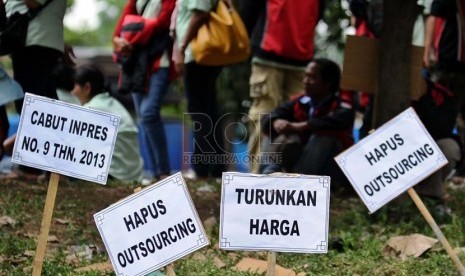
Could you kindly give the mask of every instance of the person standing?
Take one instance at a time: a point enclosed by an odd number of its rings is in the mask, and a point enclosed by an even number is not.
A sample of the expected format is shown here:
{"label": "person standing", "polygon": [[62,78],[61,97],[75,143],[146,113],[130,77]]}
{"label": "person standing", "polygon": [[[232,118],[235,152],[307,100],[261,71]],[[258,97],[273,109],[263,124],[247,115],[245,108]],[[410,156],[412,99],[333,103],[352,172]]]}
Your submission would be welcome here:
{"label": "person standing", "polygon": [[302,80],[306,66],[313,57],[314,51],[314,40],[315,28],[324,11],[324,1],[320,0],[280,0],[276,1],[258,0],[254,1],[242,0],[240,12],[247,29],[251,35],[251,42],[253,54],[252,63],[252,71],[250,79],[250,95],[253,101],[249,111],[249,129],[250,135],[248,145],[249,152],[251,159],[250,170],[253,174],[258,172],[260,164],[257,159],[261,151],[263,139],[261,134],[260,119],[261,114],[265,114],[270,112],[284,101],[288,101],[289,97],[303,90]]}
{"label": "person standing", "polygon": [[[66,0],[49,0],[50,1],[29,23],[25,47],[18,49],[11,54],[12,65],[14,78],[21,86],[23,91],[50,98],[57,99],[57,95],[52,72],[61,57],[68,62],[73,63],[72,58],[74,55],[72,48],[64,44],[64,29],[63,20],[66,9]],[[34,10],[45,4],[48,0],[8,0],[5,3],[6,16],[9,17],[16,12],[25,13],[29,10]],[[28,175],[32,178],[37,177],[42,171],[35,169],[20,165],[18,174]],[[23,101],[22,99],[15,102],[17,112],[21,113]]]}
{"label": "person standing", "polygon": [[215,157],[224,153],[223,146],[223,135],[221,126],[216,125],[219,119],[218,110],[216,84],[217,79],[221,71],[221,67],[217,66],[208,66],[199,64],[195,62],[192,50],[190,44],[195,37],[199,28],[208,20],[208,14],[216,5],[217,1],[195,0],[178,0],[177,6],[175,30],[176,34],[175,50],[177,54],[175,57],[177,72],[183,76],[185,91],[187,99],[187,109],[191,117],[194,143],[193,155],[189,156],[192,167],[195,172],[197,177],[220,177],[226,165],[220,162],[215,162]]}
{"label": "person standing", "polygon": [[[170,173],[170,167],[166,134],[160,112],[163,101],[168,91],[174,68],[173,68],[170,57],[170,43],[167,43],[171,16],[175,6],[175,0],[130,0],[126,5],[114,31],[113,38],[113,45],[116,52],[120,54],[139,55],[145,54],[139,68],[139,74],[141,81],[135,81],[138,76],[134,73],[129,81],[133,84],[128,88],[132,93],[135,109],[138,117],[142,140],[146,146],[148,159],[153,166],[150,177],[157,179],[166,178]],[[129,36],[124,34],[126,29],[125,24],[131,15],[140,15],[144,20],[142,28]],[[151,56],[150,52],[158,44],[163,44],[164,48]]]}

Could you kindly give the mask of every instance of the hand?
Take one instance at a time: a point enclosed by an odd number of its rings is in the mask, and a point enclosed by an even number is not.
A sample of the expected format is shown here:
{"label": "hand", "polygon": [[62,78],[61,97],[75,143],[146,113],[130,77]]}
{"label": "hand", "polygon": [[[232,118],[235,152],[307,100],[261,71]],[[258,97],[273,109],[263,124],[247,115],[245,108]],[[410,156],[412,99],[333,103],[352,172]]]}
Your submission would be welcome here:
{"label": "hand", "polygon": [[130,53],[130,52],[132,48],[129,42],[125,39],[121,37],[114,37],[113,40],[113,47],[115,51],[123,53]]}
{"label": "hand", "polygon": [[180,47],[174,54],[177,56],[174,59],[175,64],[175,68],[178,74],[181,76],[184,74],[185,68],[184,64],[185,56],[185,49],[184,47]]}
{"label": "hand", "polygon": [[301,133],[306,131],[310,129],[310,128],[307,122],[305,121],[301,122],[294,122],[290,123],[290,127],[289,127],[291,132],[297,133]]}
{"label": "hand", "polygon": [[425,52],[425,55],[423,57],[423,67],[429,70],[431,65],[430,62],[429,53],[428,56]]}
{"label": "hand", "polygon": [[66,43],[64,45],[64,55],[63,60],[65,63],[65,64],[73,66],[75,65],[75,63],[73,59],[76,59],[75,53],[74,52],[72,46]]}
{"label": "hand", "polygon": [[290,126],[290,122],[286,120],[280,119],[276,119],[273,123],[273,127],[277,133],[281,134],[282,133],[288,132]]}

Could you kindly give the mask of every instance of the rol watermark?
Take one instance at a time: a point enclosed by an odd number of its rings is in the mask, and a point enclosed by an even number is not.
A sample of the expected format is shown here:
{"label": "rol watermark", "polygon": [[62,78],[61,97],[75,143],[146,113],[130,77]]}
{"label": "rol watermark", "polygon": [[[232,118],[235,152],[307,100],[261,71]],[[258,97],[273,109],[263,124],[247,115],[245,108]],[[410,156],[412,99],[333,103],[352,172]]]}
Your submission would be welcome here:
{"label": "rol watermark", "polygon": [[[261,135],[266,139],[260,139],[256,142],[261,150],[259,154],[249,154],[250,148],[255,145],[248,144],[248,138],[250,134],[250,124],[255,124],[247,114],[228,113],[221,116],[218,120],[214,121],[206,114],[202,113],[184,113],[183,118],[184,131],[183,132],[183,153],[182,160],[183,164],[191,165],[196,164],[212,164],[235,165],[244,164],[248,165],[253,163],[282,165],[282,152],[272,151],[274,143],[271,142],[271,128]],[[260,119],[265,116],[269,116],[269,114],[260,114]],[[238,117],[243,119],[238,121]]]}

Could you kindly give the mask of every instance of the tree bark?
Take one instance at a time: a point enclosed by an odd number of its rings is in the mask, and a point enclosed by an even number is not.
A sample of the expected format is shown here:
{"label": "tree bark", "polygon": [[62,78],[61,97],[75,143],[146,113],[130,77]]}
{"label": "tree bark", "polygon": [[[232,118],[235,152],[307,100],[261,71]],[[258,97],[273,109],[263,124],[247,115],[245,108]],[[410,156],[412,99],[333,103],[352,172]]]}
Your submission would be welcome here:
{"label": "tree bark", "polygon": [[380,54],[378,92],[375,96],[373,120],[373,127],[376,128],[388,121],[410,106],[410,96],[409,92],[410,82],[410,59],[412,34],[414,21],[419,13],[419,8],[414,0],[385,0],[383,6],[384,13],[383,18],[383,29],[381,35],[381,45]]}

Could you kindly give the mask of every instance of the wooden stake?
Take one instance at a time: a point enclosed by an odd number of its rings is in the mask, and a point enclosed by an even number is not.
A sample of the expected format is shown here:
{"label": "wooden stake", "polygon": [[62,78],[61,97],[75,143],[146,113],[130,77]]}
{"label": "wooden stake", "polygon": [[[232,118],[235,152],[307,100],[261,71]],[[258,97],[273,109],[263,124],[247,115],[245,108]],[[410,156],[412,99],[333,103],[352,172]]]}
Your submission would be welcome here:
{"label": "wooden stake", "polygon": [[268,252],[268,259],[267,272],[267,276],[275,276],[276,274],[275,268],[276,266],[276,253],[274,252]]}
{"label": "wooden stake", "polygon": [[171,263],[166,266],[167,276],[176,276],[174,269],[174,263]]}
{"label": "wooden stake", "polygon": [[[174,263],[171,263],[166,266],[167,276],[176,276],[174,269]],[[140,192],[143,189],[140,187],[138,187],[134,189],[134,193]]]}
{"label": "wooden stake", "polygon": [[408,189],[408,193],[428,223],[431,227],[451,258],[458,270],[461,276],[465,276],[465,268],[459,259],[456,253],[450,245],[448,241],[426,207],[414,189]]}
{"label": "wooden stake", "polygon": [[47,243],[54,207],[60,176],[59,174],[55,173],[51,173],[43,214],[36,252],[35,257],[33,263],[33,267],[32,276],[40,276],[41,274]]}

